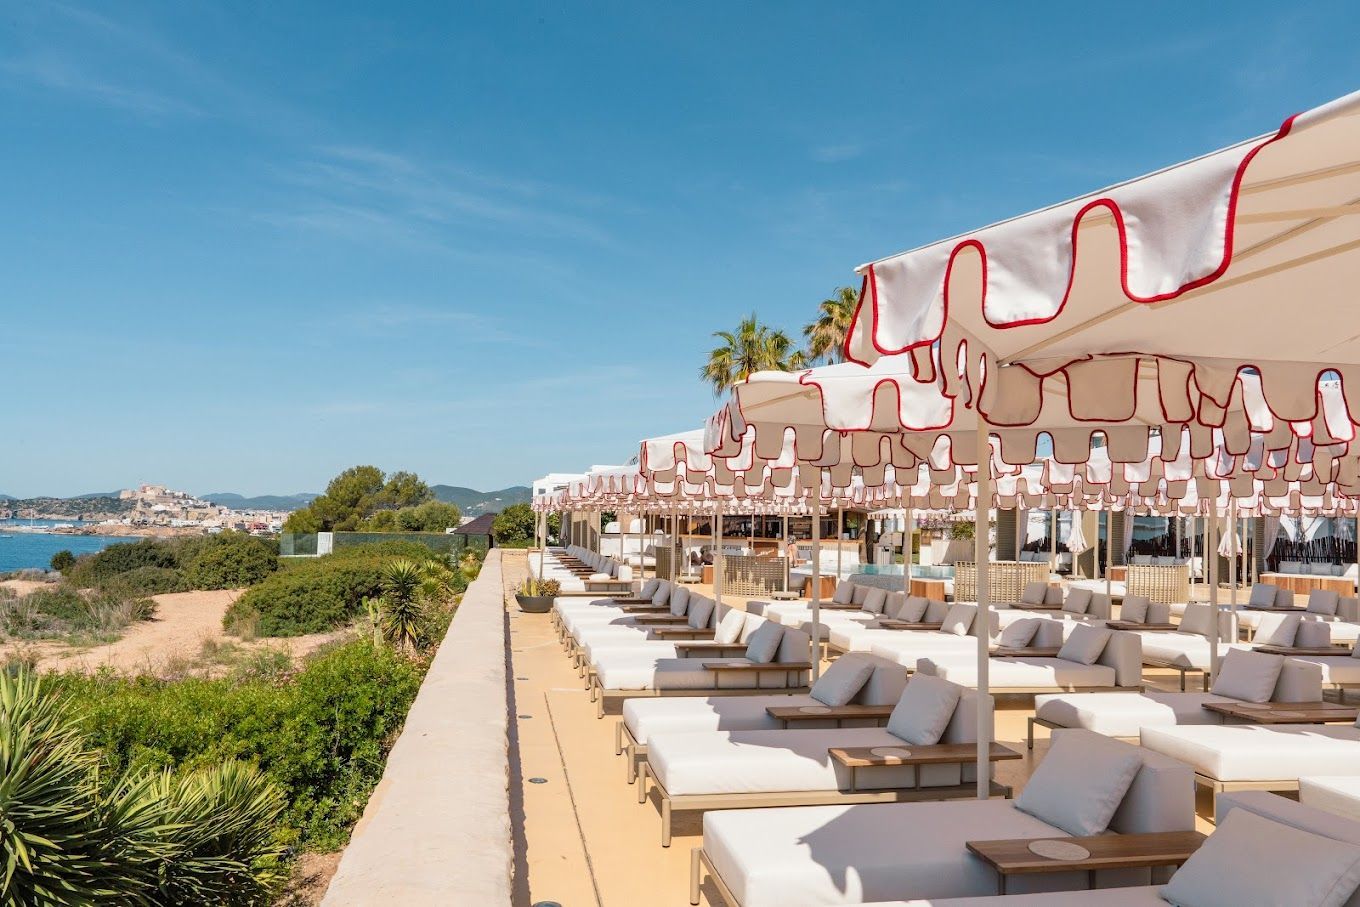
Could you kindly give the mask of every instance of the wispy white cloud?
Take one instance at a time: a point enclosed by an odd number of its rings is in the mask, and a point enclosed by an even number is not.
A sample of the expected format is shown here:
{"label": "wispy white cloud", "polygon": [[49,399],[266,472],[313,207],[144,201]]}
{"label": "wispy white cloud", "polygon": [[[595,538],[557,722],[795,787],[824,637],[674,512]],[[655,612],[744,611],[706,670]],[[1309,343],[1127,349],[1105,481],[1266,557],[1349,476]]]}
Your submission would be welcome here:
{"label": "wispy white cloud", "polygon": [[837,163],[852,160],[861,156],[865,150],[861,143],[846,143],[822,145],[812,149],[811,156],[816,161],[824,163]]}
{"label": "wispy white cloud", "polygon": [[73,59],[49,53],[36,52],[0,61],[0,70],[12,77],[43,88],[71,93],[108,106],[147,116],[183,115],[198,116],[203,112],[192,103],[151,90],[115,82],[88,70],[85,64]]}
{"label": "wispy white cloud", "polygon": [[614,239],[591,219],[578,212],[584,203],[549,184],[506,179],[439,162],[429,162],[386,149],[361,146],[328,146],[315,149],[313,154],[276,173],[282,183],[298,192],[293,209],[262,215],[273,223],[337,232],[380,229],[409,238],[467,228],[494,228],[527,237],[581,241],[600,246],[613,246]]}

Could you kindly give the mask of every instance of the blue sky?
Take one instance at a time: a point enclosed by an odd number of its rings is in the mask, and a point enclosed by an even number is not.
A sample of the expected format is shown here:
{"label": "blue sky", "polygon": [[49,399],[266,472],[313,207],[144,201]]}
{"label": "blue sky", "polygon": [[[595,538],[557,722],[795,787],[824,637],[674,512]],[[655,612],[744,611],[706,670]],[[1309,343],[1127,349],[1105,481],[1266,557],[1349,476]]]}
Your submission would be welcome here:
{"label": "blue sky", "polygon": [[626,460],[642,437],[697,427],[716,404],[695,376],[716,331],[755,309],[764,320],[796,331],[858,263],[1098,187],[1276,127],[1283,117],[1360,87],[1360,7],[1347,3],[1140,4],[1099,9],[1095,4],[555,3],[3,3],[0,21],[0,354],[7,391],[0,406],[0,493],[67,495],[153,481],[200,492],[282,493],[320,489],[334,472],[360,462],[415,470],[430,481],[489,488],[527,482],[542,472]]}

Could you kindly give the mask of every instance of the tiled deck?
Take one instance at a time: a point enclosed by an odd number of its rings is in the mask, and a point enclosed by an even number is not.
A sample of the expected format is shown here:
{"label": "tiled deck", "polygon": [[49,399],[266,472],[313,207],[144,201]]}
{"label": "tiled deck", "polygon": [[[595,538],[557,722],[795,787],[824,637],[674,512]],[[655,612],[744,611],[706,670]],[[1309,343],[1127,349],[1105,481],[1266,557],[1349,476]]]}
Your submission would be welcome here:
{"label": "tiled deck", "polygon": [[[639,806],[635,787],[625,783],[625,757],[614,755],[615,714],[597,720],[594,705],[560,646],[548,615],[520,614],[507,594],[512,694],[511,796],[515,825],[523,834],[517,842],[515,905],[521,907],[552,901],[567,907],[687,907],[690,851],[701,843],[699,814],[677,813],[672,846],[661,848],[659,810],[655,800]],[[1002,701],[997,708],[997,740],[1024,754],[1026,726],[1033,707],[1027,703]],[[1047,730],[1036,728],[1036,749],[1022,760],[999,763],[998,780],[1013,786],[1018,794],[1047,746]],[[522,554],[507,552],[504,571],[508,591],[522,578],[526,569]],[[1174,674],[1146,674],[1156,686],[1174,690]],[[722,904],[711,887],[704,892],[704,905]],[[1212,828],[1201,818],[1201,831]]]}

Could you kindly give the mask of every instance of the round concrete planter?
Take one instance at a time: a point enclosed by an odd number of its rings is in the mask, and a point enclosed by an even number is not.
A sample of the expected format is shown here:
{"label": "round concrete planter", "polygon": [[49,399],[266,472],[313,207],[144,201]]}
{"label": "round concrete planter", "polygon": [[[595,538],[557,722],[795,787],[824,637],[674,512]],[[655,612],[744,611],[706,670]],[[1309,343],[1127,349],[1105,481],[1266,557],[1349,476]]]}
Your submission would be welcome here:
{"label": "round concrete planter", "polygon": [[553,596],[528,596],[516,593],[515,597],[521,611],[528,613],[546,613],[550,611],[554,600]]}

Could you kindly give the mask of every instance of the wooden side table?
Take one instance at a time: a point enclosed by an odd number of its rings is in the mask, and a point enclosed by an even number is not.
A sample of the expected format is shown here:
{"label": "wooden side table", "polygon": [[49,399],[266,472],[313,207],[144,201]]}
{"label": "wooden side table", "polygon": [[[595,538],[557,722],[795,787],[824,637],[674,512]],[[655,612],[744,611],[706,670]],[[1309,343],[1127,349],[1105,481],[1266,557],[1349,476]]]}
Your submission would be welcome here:
{"label": "wooden side table", "polygon": [[[966,848],[998,872],[998,894],[1005,894],[1009,875],[1087,871],[1089,887],[1093,889],[1097,870],[1179,866],[1192,856],[1206,838],[1204,834],[1193,831],[1140,834],[1117,834],[1077,837],[975,841],[966,842]],[[1080,849],[1074,858],[1044,856],[1031,849],[1037,842],[1041,851],[1049,841],[1068,850],[1072,845]]]}

